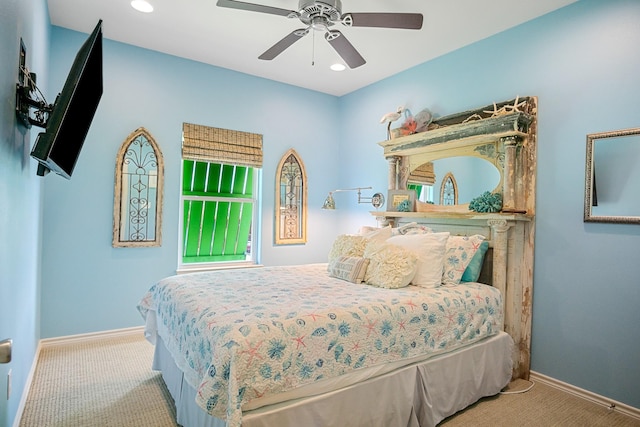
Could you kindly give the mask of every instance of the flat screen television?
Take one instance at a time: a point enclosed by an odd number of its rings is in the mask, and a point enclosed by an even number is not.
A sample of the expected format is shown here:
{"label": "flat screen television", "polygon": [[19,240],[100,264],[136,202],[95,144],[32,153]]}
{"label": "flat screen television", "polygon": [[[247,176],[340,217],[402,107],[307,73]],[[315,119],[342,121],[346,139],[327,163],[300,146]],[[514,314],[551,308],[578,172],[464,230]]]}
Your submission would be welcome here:
{"label": "flat screen television", "polygon": [[77,53],[63,88],[55,100],[44,131],[39,134],[30,155],[39,162],[37,174],[43,176],[52,171],[70,180],[103,92],[102,47],[102,20],[100,20],[91,34]]}

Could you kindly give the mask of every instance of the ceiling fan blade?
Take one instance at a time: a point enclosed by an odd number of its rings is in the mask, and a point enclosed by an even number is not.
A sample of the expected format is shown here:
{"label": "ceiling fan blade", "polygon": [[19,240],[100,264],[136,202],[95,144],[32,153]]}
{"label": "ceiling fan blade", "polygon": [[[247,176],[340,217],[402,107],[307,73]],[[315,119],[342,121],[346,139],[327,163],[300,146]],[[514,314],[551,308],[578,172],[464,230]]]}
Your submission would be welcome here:
{"label": "ceiling fan blade", "polygon": [[294,11],[273,7],[263,5],[244,2],[232,0],[217,0],[217,6],[222,7],[244,10],[263,13],[278,15],[283,16],[288,16],[292,13],[296,14]]}
{"label": "ceiling fan blade", "polygon": [[398,28],[399,29],[421,29],[423,22],[423,15],[419,13],[347,13],[342,16],[342,23],[347,26],[360,27]]}
{"label": "ceiling fan blade", "polygon": [[309,30],[305,28],[306,29],[301,29],[295,30],[286,36],[262,54],[259,57],[259,59],[266,60],[272,60],[286,49],[292,45],[307,34],[308,34]]}
{"label": "ceiling fan blade", "polygon": [[353,69],[365,64],[367,62],[339,30],[332,30],[325,33],[325,38],[347,64],[351,68]]}

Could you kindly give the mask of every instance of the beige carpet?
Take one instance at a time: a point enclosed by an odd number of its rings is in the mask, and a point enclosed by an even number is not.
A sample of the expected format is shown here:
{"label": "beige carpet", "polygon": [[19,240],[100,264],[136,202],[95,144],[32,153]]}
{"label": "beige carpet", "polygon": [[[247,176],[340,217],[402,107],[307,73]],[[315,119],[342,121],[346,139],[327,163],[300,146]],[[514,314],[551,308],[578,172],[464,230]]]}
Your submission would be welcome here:
{"label": "beige carpet", "polygon": [[[140,336],[126,336],[59,345],[42,349],[21,422],[20,427],[54,427],[71,426],[86,427],[101,426],[161,427],[176,426],[173,403],[159,374],[150,370],[154,348]],[[640,427],[640,421],[542,384],[536,384],[531,390],[521,394],[504,394],[484,399],[441,423],[442,427],[472,426],[477,427],[514,426],[603,426]],[[529,388],[530,382],[519,380],[510,385],[506,391],[512,392]]]}
{"label": "beige carpet", "polygon": [[109,338],[42,348],[20,425],[21,427],[104,426],[158,427],[163,426],[176,426],[174,404],[159,373],[151,370],[153,347],[140,336],[126,336],[128,337]]}

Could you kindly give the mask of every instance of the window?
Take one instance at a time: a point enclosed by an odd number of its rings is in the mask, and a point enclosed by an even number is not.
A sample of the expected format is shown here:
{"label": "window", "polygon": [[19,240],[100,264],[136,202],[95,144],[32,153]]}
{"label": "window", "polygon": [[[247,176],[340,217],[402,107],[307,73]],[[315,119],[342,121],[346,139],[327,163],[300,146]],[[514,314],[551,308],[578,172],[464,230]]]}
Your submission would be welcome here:
{"label": "window", "polygon": [[407,189],[416,191],[416,199],[425,203],[434,203],[433,186],[435,179],[434,167],[433,162],[428,162],[420,165],[410,173],[408,180]]}
{"label": "window", "polygon": [[179,270],[211,268],[257,262],[256,249],[259,233],[259,225],[257,219],[257,193],[262,162],[262,137],[259,135],[184,123],[183,128],[181,211],[181,228]]}
{"label": "window", "polygon": [[434,204],[434,194],[432,185],[424,185],[408,183],[406,188],[409,190],[414,190],[416,193],[416,199],[424,203],[429,203]]}

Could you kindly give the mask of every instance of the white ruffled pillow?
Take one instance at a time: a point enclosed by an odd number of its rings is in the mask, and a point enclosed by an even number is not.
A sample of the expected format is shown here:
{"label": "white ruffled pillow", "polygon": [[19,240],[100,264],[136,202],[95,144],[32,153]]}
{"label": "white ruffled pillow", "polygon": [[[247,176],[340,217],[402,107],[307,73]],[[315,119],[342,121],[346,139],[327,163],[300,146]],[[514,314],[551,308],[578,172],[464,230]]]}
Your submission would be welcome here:
{"label": "white ruffled pillow", "polygon": [[366,271],[364,281],[368,284],[378,287],[389,288],[399,288],[407,286],[411,281],[415,275],[417,267],[417,256],[412,252],[389,243],[373,241],[366,245],[364,256],[370,260],[369,266]]}
{"label": "white ruffled pillow", "polygon": [[340,235],[335,239],[328,256],[329,263],[342,256],[357,257],[362,257],[364,253],[365,247],[368,241],[364,236],[343,234],[345,235]]}
{"label": "white ruffled pillow", "polygon": [[439,233],[430,233],[403,235],[394,236],[388,239],[387,242],[404,248],[416,254],[418,259],[417,272],[411,282],[412,284],[423,287],[439,287],[442,283],[445,250],[450,234],[448,231]]}

